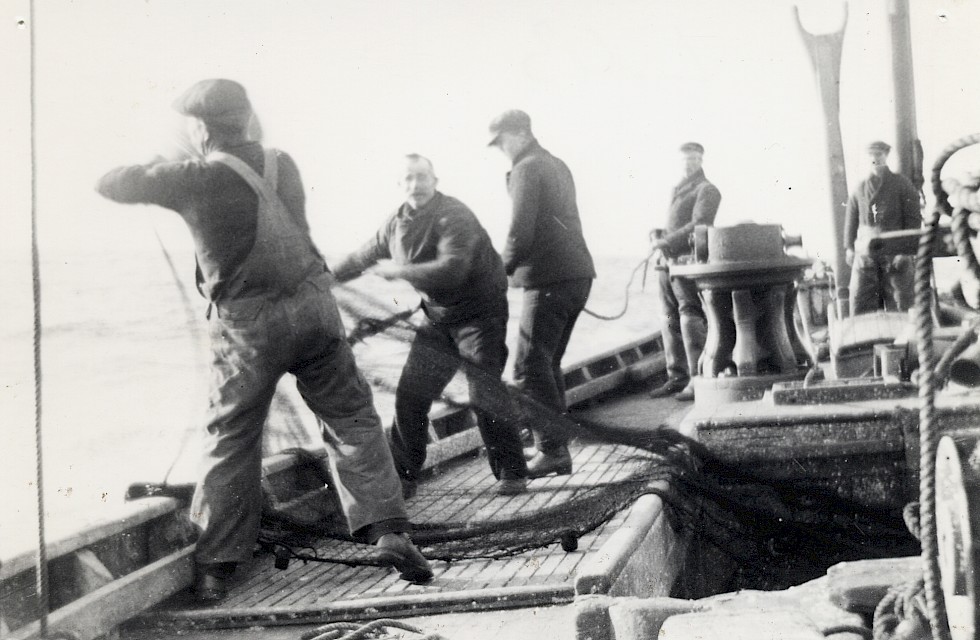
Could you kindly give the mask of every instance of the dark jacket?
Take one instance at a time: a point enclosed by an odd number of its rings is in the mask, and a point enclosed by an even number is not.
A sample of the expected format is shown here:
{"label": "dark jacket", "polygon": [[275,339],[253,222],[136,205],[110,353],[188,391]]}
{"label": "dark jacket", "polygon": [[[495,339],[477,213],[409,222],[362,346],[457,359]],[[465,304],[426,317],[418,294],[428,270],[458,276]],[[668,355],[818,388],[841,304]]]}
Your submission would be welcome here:
{"label": "dark jacket", "polygon": [[424,312],[433,322],[450,323],[462,322],[477,317],[508,316],[508,306],[506,297],[507,283],[502,263],[487,233],[471,210],[455,198],[436,192],[435,196],[420,209],[414,210],[405,202],[387,220],[374,237],[334,267],[334,274],[341,281],[352,279],[382,259],[392,259],[396,264],[421,266],[403,276],[422,295]]}
{"label": "dark jacket", "polygon": [[[198,287],[209,300],[248,295],[248,283],[239,282],[236,276],[239,267],[251,252],[256,238],[258,197],[249,185],[233,170],[221,163],[195,159],[175,162],[162,161],[144,165],[123,166],[110,171],[99,180],[95,189],[103,196],[117,202],[154,204],[177,211],[184,219],[192,235],[198,266]],[[278,168],[278,194],[298,227],[308,235],[309,228],[305,212],[305,196],[298,169],[288,154],[277,150]],[[262,176],[264,169],[264,149],[258,142],[247,142],[220,149],[238,157]],[[203,274],[209,274],[206,283]]]}
{"label": "dark jacket", "polygon": [[502,255],[504,266],[513,286],[533,288],[553,283],[596,276],[593,261],[585,242],[576,201],[575,187],[572,175],[566,164],[541,147],[535,140],[515,159],[512,169],[507,175],[507,187],[513,203],[513,215],[505,249]]}
{"label": "dark jacket", "polygon": [[684,178],[675,188],[674,187],[664,238],[668,245],[666,253],[669,257],[676,257],[692,253],[688,238],[696,225],[713,225],[721,200],[720,191],[706,178],[702,169]]}
{"label": "dark jacket", "polygon": [[894,173],[888,170],[880,177],[872,176],[860,183],[848,200],[845,217],[844,244],[845,249],[853,249],[859,226],[873,227],[881,231],[894,231],[920,228],[922,220],[919,205],[919,193],[910,180],[903,175]]}

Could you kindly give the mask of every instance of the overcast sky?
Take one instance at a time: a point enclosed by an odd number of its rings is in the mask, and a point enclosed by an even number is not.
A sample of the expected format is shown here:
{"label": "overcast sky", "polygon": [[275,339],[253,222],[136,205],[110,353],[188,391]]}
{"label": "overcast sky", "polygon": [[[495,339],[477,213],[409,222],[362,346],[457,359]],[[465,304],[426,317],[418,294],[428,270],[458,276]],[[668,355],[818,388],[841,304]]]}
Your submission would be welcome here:
{"label": "overcast sky", "polygon": [[[433,159],[443,190],[469,204],[501,244],[508,214],[503,178],[508,165],[498,151],[484,147],[487,121],[503,108],[528,110],[541,143],[568,162],[576,178],[586,235],[596,253],[643,254],[647,230],[662,223],[671,188],[680,176],[679,144],[692,139],[706,145],[705,170],[724,193],[718,224],[747,220],[775,221],[804,236],[812,253],[826,256],[831,242],[823,125],[816,82],[788,2],[774,0],[708,1],[625,0],[585,1],[474,0],[285,2],[174,0],[75,2],[48,0],[35,7],[37,188],[41,244],[48,258],[72,251],[100,252],[124,239],[132,248],[153,247],[153,225],[178,246],[189,241],[179,220],[101,201],[91,190],[96,177],[116,164],[143,161],[164,146],[175,121],[169,106],[176,95],[199,78],[224,76],[246,85],[271,143],[296,157],[309,193],[309,215],[321,248],[334,255],[354,248],[401,199],[395,185],[398,157],[413,150]],[[978,2],[918,0],[912,4],[919,125],[928,163],[946,143],[977,128],[975,110],[980,90],[965,69],[980,18]],[[894,140],[886,0],[851,1],[842,72],[842,124],[850,185],[867,173],[863,147],[871,139]],[[19,193],[3,192],[12,213],[3,248],[12,255],[26,250],[26,92],[5,91],[3,109],[12,145],[4,145],[3,176]],[[12,87],[26,87],[28,29],[17,29],[16,18],[28,15],[24,0],[9,3],[0,53]],[[802,3],[804,20],[812,30],[837,28],[841,5]]]}

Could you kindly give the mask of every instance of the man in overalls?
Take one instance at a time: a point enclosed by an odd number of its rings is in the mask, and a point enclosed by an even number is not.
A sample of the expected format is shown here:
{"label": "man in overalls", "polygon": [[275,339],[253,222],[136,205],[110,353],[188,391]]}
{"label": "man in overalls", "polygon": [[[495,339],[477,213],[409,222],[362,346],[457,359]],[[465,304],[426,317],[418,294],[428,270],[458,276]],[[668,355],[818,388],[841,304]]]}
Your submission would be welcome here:
{"label": "man in overalls", "polygon": [[190,511],[201,531],[196,548],[198,599],[221,600],[236,566],[250,559],[259,530],[261,511],[261,448],[263,428],[279,378],[288,372],[295,376],[298,389],[320,424],[339,498],[353,537],[377,545],[383,559],[398,569],[406,580],[421,582],[432,578],[431,568],[407,535],[410,528],[396,473],[368,384],[357,369],[331,289],[333,279],[311,237],[305,213],[305,195],[297,168],[290,156],[248,139],[247,130],[253,112],[243,86],[230,80],[216,79],[195,83],[173,106],[188,118],[191,147],[202,156],[172,162],[160,157],[150,164],[118,167],[99,180],[97,191],[115,202],[156,204],[177,211],[189,227],[196,249],[198,288],[207,299],[212,358],[211,385],[204,463]]}

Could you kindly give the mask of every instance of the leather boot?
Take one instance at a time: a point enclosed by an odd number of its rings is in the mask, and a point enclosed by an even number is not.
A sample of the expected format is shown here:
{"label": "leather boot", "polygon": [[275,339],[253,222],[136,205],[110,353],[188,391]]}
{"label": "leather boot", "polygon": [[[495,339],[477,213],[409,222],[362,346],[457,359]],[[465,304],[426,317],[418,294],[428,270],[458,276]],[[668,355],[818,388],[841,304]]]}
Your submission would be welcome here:
{"label": "leather boot", "polygon": [[651,390],[648,395],[651,398],[661,398],[676,394],[682,391],[689,381],[682,378],[669,378],[664,384]]}
{"label": "leather boot", "polygon": [[411,540],[406,533],[388,533],[380,537],[376,543],[379,555],[384,563],[394,566],[400,573],[400,577],[404,580],[415,583],[424,583],[432,579],[433,573],[428,562]]}
{"label": "leather boot", "polygon": [[572,472],[572,459],[567,447],[563,447],[554,453],[546,453],[540,450],[527,464],[529,478],[540,478],[554,473],[557,475],[570,475]]}
{"label": "leather boot", "polygon": [[687,384],[684,389],[675,395],[674,398],[679,401],[695,401],[695,394],[693,380]]}

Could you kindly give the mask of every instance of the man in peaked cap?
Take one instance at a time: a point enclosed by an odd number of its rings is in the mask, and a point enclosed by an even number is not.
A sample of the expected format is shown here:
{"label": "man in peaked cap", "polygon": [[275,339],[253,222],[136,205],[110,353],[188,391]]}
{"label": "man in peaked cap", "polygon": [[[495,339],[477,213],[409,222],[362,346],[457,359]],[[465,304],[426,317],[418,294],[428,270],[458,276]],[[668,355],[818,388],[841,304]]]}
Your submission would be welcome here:
{"label": "man in peaked cap", "polygon": [[883,308],[892,311],[906,311],[912,305],[914,294],[914,268],[912,255],[885,256],[872,256],[867,253],[868,241],[881,232],[909,229],[918,229],[921,225],[920,201],[918,191],[909,179],[902,175],[891,172],[886,161],[891,147],[883,141],[874,141],[867,146],[872,172],[852,193],[847,203],[844,234],[845,260],[852,267],[850,283],[850,306],[852,315],[873,312]]}
{"label": "man in peaked cap", "polygon": [[[577,206],[574,180],[566,164],[543,148],[532,134],[530,116],[521,110],[510,110],[499,115],[489,125],[489,146],[498,147],[513,164],[507,175],[507,188],[512,201],[511,223],[502,258],[511,286],[524,288],[523,304],[514,365],[514,381],[519,388],[540,404],[560,414],[567,412],[561,361],[577,319],[584,307],[596,274],[592,258],[585,242]],[[532,425],[536,451],[528,462],[528,477],[572,473],[572,461],[567,445],[569,437],[556,421]]]}
{"label": "man in peaked cap", "polygon": [[300,393],[320,424],[339,498],[352,534],[361,541],[377,544],[381,558],[398,569],[406,580],[421,582],[432,578],[430,566],[406,534],[410,529],[398,479],[369,387],[356,366],[331,289],[333,279],[310,235],[305,212],[305,196],[298,169],[289,154],[262,146],[247,135],[252,109],[243,86],[230,80],[216,79],[197,82],[175,102],[175,109],[190,117],[189,134],[196,158],[119,167],[102,176],[96,190],[115,202],[155,204],[176,211],[188,225],[196,248],[198,288],[207,299],[212,355],[212,377],[203,468],[190,511],[201,531],[195,551],[197,597],[205,601],[222,599],[227,591],[226,582],[237,566],[251,558],[261,519],[261,448],[263,427],[279,379],[288,372],[295,376]]}
{"label": "man in peaked cap", "polygon": [[660,267],[658,271],[658,287],[661,309],[666,321],[662,331],[668,374],[667,382],[649,392],[652,398],[671,396],[688,401],[694,399],[693,377],[698,374],[698,362],[704,347],[707,330],[706,318],[695,283],[685,278],[672,278],[669,269],[672,264],[683,263],[691,259],[690,236],[696,225],[713,225],[721,200],[721,193],[706,177],[702,166],[704,147],[698,142],[687,142],[680,147],[684,165],[685,176],[674,189],[667,220],[661,236],[658,228],[650,232],[654,250],[660,254]]}

